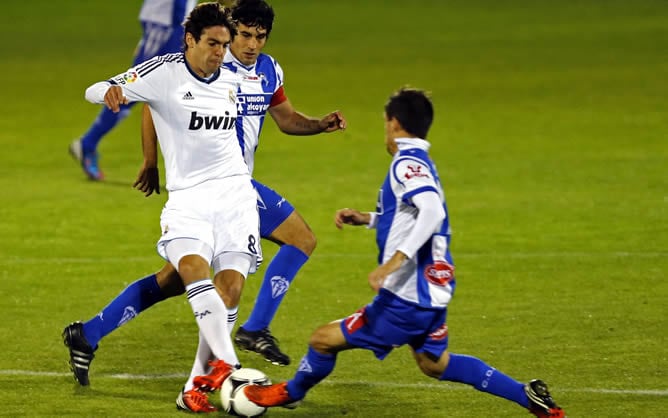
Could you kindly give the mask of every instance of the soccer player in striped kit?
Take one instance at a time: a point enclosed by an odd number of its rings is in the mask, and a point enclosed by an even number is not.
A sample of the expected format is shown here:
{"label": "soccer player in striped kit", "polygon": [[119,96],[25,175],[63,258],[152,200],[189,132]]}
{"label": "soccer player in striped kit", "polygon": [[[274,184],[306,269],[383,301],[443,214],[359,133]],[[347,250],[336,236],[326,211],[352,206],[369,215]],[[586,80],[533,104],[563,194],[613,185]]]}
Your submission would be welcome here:
{"label": "soccer player in striped kit", "polygon": [[[183,27],[184,19],[196,4],[198,0],[144,0],[139,15],[142,31],[142,36],[135,51],[131,66],[135,66],[151,58],[169,53],[175,53],[181,50],[184,32]],[[80,164],[84,172],[89,179],[98,181],[104,179],[104,175],[98,164],[98,156],[97,147],[103,137],[128,115],[134,102],[122,106],[120,111],[115,113],[105,107],[100,112],[94,122],[84,134],[70,143],[69,152]]]}
{"label": "soccer player in striped kit", "polygon": [[250,385],[243,390],[252,402],[265,407],[283,406],[293,407],[306,396],[307,392],[332,372],[339,352],[357,348],[370,350],[382,361],[396,346],[409,345],[418,366],[425,375],[439,380],[465,383],[481,391],[513,401],[538,417],[564,418],[564,411],[555,404],[544,382],[535,379],[524,385],[475,357],[450,353],[448,347],[447,308],[456,287],[453,260],[449,249],[451,234],[444,194],[437,171],[428,153],[431,144],[425,139],[433,120],[433,106],[426,94],[419,90],[404,88],[392,95],[385,107],[386,150],[393,156],[389,171],[379,193],[375,212],[366,212],[345,208],[336,212],[335,223],[338,228],[348,225],[361,225],[376,229],[376,241],[379,249],[378,266],[368,276],[369,286],[378,293],[372,302],[346,318],[323,325],[311,335],[307,354],[303,358],[292,380],[268,386]]}

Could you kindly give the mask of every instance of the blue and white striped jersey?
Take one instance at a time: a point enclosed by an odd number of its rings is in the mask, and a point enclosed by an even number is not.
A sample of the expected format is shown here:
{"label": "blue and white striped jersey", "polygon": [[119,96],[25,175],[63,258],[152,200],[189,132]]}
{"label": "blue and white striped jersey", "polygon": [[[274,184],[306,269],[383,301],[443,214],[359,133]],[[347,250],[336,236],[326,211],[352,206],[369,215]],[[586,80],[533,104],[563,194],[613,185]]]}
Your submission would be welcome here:
{"label": "blue and white striped jersey", "polygon": [[446,217],[426,242],[422,244],[416,254],[405,261],[401,268],[388,276],[384,281],[383,288],[411,303],[428,308],[445,308],[450,301],[454,288],[454,278],[448,279],[439,274],[438,262],[447,262],[454,265],[448,248],[451,234],[445,199],[436,168],[428,154],[429,142],[415,138],[401,138],[396,140],[399,150],[394,156],[388,173],[379,193],[377,204],[376,242],[379,249],[378,263],[381,264],[389,260],[407,238],[415,225],[418,209],[412,204],[412,198],[417,194],[429,191],[437,193],[441,198]]}
{"label": "blue and white striped jersey", "polygon": [[244,65],[235,58],[228,48],[223,61],[223,66],[238,74],[241,79],[241,85],[237,97],[237,134],[244,158],[252,175],[254,164],[254,156],[259,143],[259,138],[268,109],[287,100],[283,93],[283,70],[274,58],[266,54],[259,54],[256,63],[249,67]]}

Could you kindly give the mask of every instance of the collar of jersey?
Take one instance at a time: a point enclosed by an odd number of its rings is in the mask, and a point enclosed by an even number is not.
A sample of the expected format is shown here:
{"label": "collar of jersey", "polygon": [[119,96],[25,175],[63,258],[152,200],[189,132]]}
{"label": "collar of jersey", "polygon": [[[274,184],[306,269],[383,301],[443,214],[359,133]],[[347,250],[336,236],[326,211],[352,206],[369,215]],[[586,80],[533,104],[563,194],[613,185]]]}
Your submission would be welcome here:
{"label": "collar of jersey", "polygon": [[210,84],[218,78],[220,74],[220,68],[218,68],[214,74],[209,78],[207,79],[200,76],[194,72],[186,59],[184,59],[184,62],[187,69],[193,77],[194,77],[198,80],[204,83]]}
{"label": "collar of jersey", "polygon": [[[225,65],[226,64],[232,63],[236,66],[240,67],[246,71],[251,72],[256,66],[258,61],[256,60],[254,64],[250,66],[246,66],[243,64],[236,58],[228,47],[226,54],[223,61]],[[259,55],[258,58],[259,60]]]}
{"label": "collar of jersey", "polygon": [[410,138],[404,137],[402,138],[396,138],[395,141],[400,151],[405,149],[418,148],[423,150],[427,152],[431,144],[429,142],[423,139],[417,138]]}

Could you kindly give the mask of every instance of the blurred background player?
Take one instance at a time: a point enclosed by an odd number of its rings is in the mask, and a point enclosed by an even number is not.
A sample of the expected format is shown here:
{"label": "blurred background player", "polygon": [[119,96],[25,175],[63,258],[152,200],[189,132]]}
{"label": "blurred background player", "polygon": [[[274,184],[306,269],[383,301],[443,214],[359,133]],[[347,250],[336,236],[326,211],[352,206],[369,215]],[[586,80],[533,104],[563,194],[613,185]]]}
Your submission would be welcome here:
{"label": "blurred background player", "polygon": [[[142,36],[135,51],[132,66],[136,65],[156,56],[177,52],[181,50],[184,35],[183,24],[185,18],[197,3],[197,0],[144,0],[139,16],[142,29]],[[97,149],[99,143],[106,134],[128,115],[133,103],[122,105],[119,112],[115,113],[104,106],[91,126],[79,139],[72,141],[69,147],[69,153],[80,163],[83,170],[89,179],[98,181],[104,179],[104,175],[98,164],[99,155]]]}
{"label": "blurred background player", "polygon": [[393,156],[389,171],[379,193],[376,211],[372,213],[345,208],[336,212],[335,223],[338,228],[348,225],[365,225],[376,230],[379,266],[368,275],[368,282],[377,295],[371,303],[344,319],[332,322],[317,329],[310,338],[308,353],[303,357],[294,377],[287,382],[268,386],[251,385],[244,389],[249,399],[262,407],[291,406],[305,397],[307,392],[333,371],[338,353],[345,350],[359,348],[372,351],[378,359],[384,359],[396,346],[409,345],[418,366],[425,375],[441,380],[469,384],[477,389],[515,402],[539,417],[564,417],[564,412],[553,401],[544,382],[536,379],[524,385],[474,357],[448,353],[447,307],[455,290],[454,266],[449,247],[451,234],[444,194],[437,171],[428,153],[431,144],[425,140],[433,119],[433,105],[424,92],[413,89],[402,89],[391,96],[385,107],[386,150]]}

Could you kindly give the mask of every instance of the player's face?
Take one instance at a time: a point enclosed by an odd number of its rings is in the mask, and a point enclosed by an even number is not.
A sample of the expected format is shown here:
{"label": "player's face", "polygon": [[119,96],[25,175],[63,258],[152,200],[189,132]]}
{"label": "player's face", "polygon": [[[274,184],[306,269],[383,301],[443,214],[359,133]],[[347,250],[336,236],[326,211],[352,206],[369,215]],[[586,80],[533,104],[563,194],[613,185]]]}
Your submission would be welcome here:
{"label": "player's face", "polygon": [[385,131],[385,143],[386,149],[390,155],[394,155],[397,150],[397,146],[395,140],[396,136],[395,132],[396,124],[396,119],[392,118],[393,119],[388,119],[387,115],[384,113]]}
{"label": "player's face", "polygon": [[225,51],[225,49],[229,44],[231,38],[229,30],[224,26],[214,26],[205,28],[198,43],[190,33],[186,34],[186,41],[188,48],[186,51],[186,59],[193,70],[201,77],[207,77],[214,73],[221,66]]}
{"label": "player's face", "polygon": [[240,23],[237,28],[238,33],[232,41],[230,45],[230,49],[235,58],[236,58],[243,64],[247,66],[251,66],[255,64],[258,56],[267,42],[267,33],[266,29],[255,26],[253,28]]}

